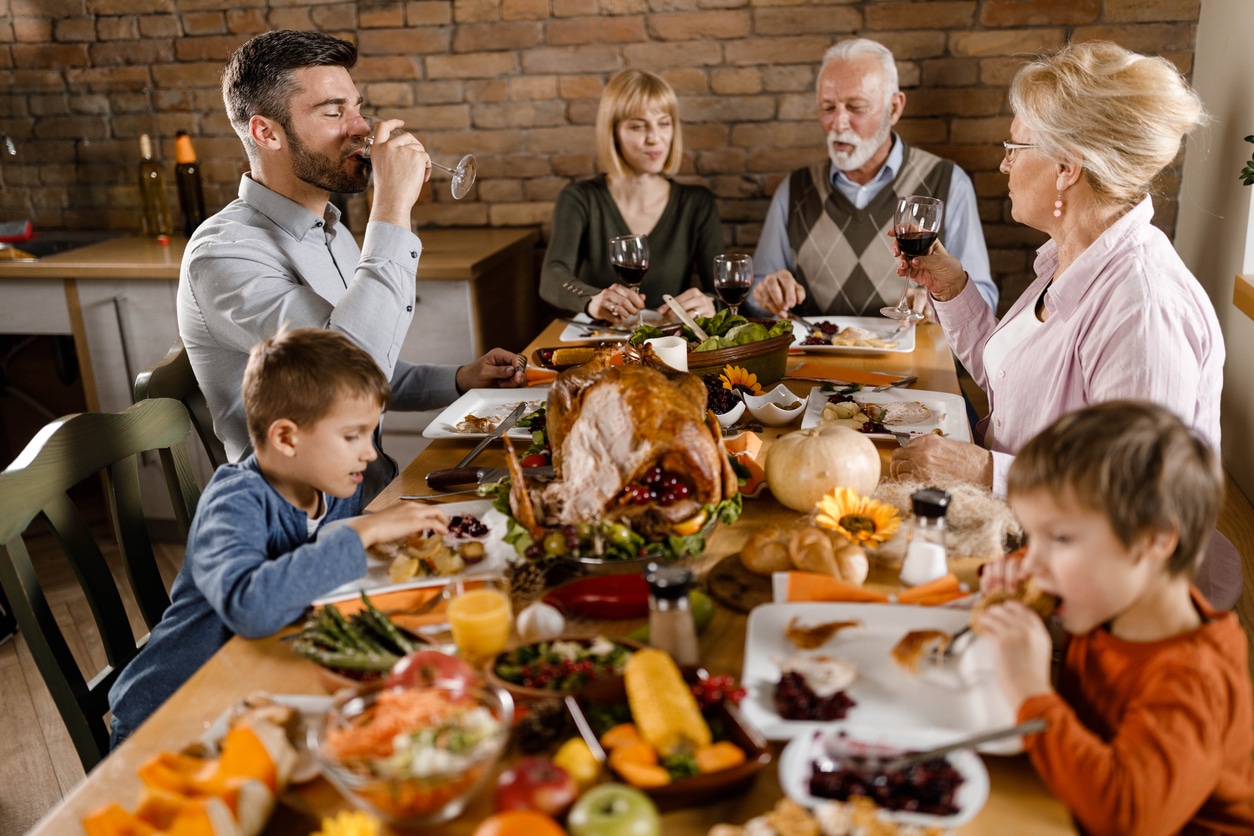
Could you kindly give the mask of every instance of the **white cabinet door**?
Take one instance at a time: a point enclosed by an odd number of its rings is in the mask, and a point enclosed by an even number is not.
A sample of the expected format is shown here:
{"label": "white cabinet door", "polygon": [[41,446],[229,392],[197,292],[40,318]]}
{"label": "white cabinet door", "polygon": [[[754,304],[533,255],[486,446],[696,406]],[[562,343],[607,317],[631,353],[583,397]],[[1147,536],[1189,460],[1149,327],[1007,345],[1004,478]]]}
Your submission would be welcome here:
{"label": "white cabinet door", "polygon": [[[161,280],[81,280],[77,284],[99,410],[106,412],[121,412],[132,404],[135,376],[161,360],[177,338],[176,299],[177,282]],[[158,456],[151,454],[141,457],[140,476],[146,516],[152,519],[174,519],[168,493]],[[194,433],[186,444],[198,484],[205,485],[212,473],[212,469]]]}

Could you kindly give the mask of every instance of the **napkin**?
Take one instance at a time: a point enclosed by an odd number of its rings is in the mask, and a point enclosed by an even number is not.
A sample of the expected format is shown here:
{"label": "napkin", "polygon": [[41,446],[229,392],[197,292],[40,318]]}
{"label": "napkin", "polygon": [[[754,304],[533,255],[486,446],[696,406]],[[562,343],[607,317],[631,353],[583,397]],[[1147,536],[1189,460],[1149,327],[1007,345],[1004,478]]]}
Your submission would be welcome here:
{"label": "napkin", "polygon": [[886,385],[902,378],[898,375],[871,372],[857,369],[836,367],[812,362],[803,362],[786,373],[784,379],[808,379],[827,380],[870,385]]}
{"label": "napkin", "polygon": [[826,575],[807,572],[792,571],[774,573],[772,579],[775,602],[857,602],[932,605],[942,604],[968,595],[955,575],[951,573],[935,581],[905,590],[893,595],[882,593]]}

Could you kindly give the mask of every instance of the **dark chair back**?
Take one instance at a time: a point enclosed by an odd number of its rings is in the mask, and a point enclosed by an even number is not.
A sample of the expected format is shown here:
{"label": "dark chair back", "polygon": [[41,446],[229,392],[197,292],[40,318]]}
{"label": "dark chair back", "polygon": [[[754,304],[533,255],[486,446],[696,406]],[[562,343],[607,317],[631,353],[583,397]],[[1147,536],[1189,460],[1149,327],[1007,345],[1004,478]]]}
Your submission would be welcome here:
{"label": "dark chair back", "polygon": [[183,342],[179,337],[161,362],[137,375],[134,386],[135,401],[151,398],[173,398],[183,403],[212,465],[215,469],[228,461],[224,446],[214,432],[211,414],[206,401],[193,372]]}
{"label": "dark chair back", "polygon": [[[170,602],[156,562],[145,523],[139,485],[138,454],[156,450],[171,459],[171,497],[177,513],[192,518],[199,494],[184,444],[191,431],[187,411],[176,399],[141,400],[123,413],[83,413],[62,418],[44,427],[10,466],[0,474],[0,580],[21,630],[87,771],[108,753],[107,693],[120,671],[137,654]],[[46,597],[23,539],[29,524],[42,515],[68,561],[89,604],[107,661],[103,668],[84,675]],[[143,626],[135,622],[143,638],[138,639],[123,601],[123,590],[104,554],[114,552],[113,544],[99,541],[69,495],[71,488],[101,472],[121,566]]]}

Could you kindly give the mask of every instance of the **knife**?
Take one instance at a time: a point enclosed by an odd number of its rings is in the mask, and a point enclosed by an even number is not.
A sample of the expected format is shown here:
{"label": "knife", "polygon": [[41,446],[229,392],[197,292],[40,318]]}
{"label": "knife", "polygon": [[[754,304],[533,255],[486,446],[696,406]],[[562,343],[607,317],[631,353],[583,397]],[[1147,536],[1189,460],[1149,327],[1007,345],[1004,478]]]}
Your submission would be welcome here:
{"label": "knife", "polygon": [[[436,490],[445,490],[459,485],[474,484],[489,484],[499,481],[510,474],[506,468],[478,467],[461,467],[434,471],[427,474],[426,479],[428,486]],[[556,477],[552,465],[523,468],[524,476],[537,481],[549,481]]]}
{"label": "knife", "polygon": [[461,468],[468,466],[473,459],[486,448],[489,443],[502,436],[513,427],[521,416],[527,404],[524,400],[514,408],[507,417],[503,420],[464,457],[454,467]]}

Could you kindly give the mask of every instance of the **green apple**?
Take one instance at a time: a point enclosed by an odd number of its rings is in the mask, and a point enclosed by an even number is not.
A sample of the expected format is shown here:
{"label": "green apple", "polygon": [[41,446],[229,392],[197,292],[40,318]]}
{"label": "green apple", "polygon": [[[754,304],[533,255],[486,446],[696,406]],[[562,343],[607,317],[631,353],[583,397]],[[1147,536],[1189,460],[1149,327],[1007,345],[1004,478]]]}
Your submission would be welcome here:
{"label": "green apple", "polygon": [[570,836],[661,836],[661,827],[658,811],[651,799],[639,790],[623,784],[609,783],[596,786],[587,791],[574,804],[567,817],[567,826]]}

